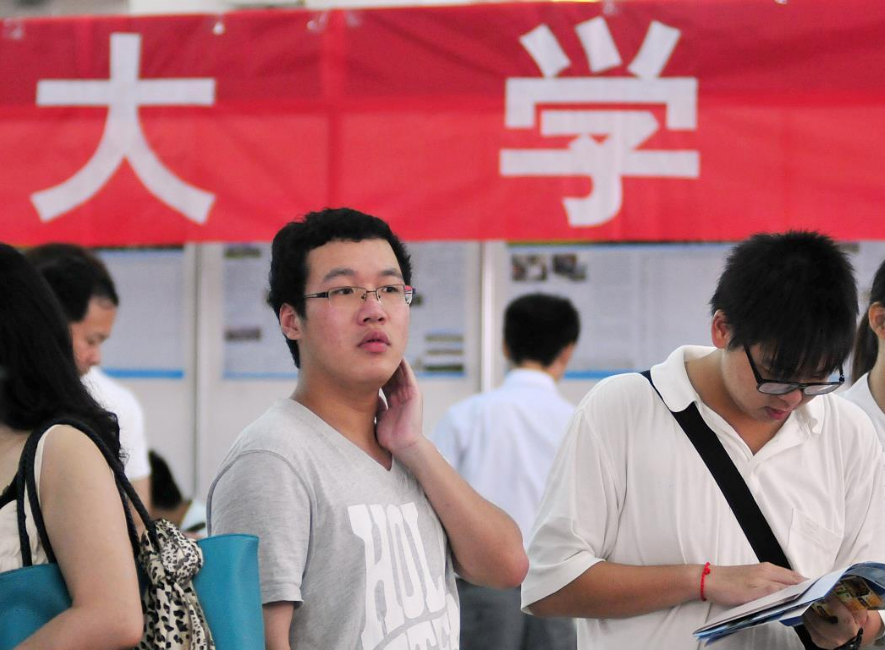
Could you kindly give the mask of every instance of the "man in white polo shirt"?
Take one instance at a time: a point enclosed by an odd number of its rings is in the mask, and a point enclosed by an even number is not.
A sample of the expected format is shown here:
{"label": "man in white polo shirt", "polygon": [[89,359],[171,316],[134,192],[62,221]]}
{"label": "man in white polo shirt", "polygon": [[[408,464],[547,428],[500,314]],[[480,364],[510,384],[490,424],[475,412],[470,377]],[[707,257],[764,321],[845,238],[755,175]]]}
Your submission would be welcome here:
{"label": "man in white polo shirt", "polygon": [[[489,392],[473,396],[451,407],[436,427],[431,439],[454,468],[481,495],[509,514],[517,523],[527,544],[550,467],[575,407],[559,394],[555,384],[563,377],[579,336],[580,322],[578,312],[567,298],[534,292],[517,298],[506,307],[504,318],[504,355],[513,366],[501,386]],[[519,589],[497,590],[457,580],[461,604],[461,650],[573,650],[575,646],[575,626],[571,619],[537,619],[521,612]]]}
{"label": "man in white polo shirt", "polygon": [[[885,561],[885,490],[879,443],[868,419],[855,405],[827,394],[843,383],[842,364],[850,349],[858,301],[851,266],[832,240],[815,233],[793,232],[781,235],[756,235],[732,250],[711,302],[713,347],[683,346],[650,370],[654,386],[639,374],[620,375],[599,383],[580,404],[553,467],[529,548],[530,572],[523,586],[523,603],[534,615],[579,616],[578,646],[584,649],[660,648],[670,650],[700,647],[692,632],[726,609],[858,561]],[[693,404],[742,476],[793,569],[760,562],[729,505],[701,457],[671,413],[682,411]],[[878,612],[853,612],[831,598],[832,621],[808,612],[803,618],[810,640],[802,641],[794,629],[776,623],[741,631],[720,642],[723,649],[850,647],[870,644],[883,633]]]}

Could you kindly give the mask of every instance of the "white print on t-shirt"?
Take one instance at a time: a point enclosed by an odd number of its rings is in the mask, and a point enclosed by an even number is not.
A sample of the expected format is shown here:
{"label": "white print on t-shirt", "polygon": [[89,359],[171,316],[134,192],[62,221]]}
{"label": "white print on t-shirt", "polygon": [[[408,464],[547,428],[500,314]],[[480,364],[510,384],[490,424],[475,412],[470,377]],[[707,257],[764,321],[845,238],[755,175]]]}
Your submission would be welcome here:
{"label": "white print on t-shirt", "polygon": [[[353,532],[363,540],[366,566],[365,587],[365,623],[361,636],[362,650],[374,650],[383,642],[388,650],[419,650],[436,649],[456,650],[459,646],[459,610],[455,599],[446,593],[445,566],[438,567],[436,575],[432,575],[418,523],[418,510],[413,502],[401,506],[389,505],[358,505],[347,508]],[[436,536],[439,557],[445,558],[445,538],[441,531]]]}

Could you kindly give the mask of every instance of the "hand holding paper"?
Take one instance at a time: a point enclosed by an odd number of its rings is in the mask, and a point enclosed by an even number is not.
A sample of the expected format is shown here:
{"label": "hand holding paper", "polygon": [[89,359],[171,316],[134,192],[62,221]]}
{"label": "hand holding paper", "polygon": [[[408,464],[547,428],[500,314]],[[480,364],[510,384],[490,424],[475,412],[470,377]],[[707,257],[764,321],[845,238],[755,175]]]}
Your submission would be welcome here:
{"label": "hand holding paper", "polygon": [[[817,646],[823,648],[836,648],[843,645],[857,635],[858,630],[866,625],[871,613],[866,609],[860,609],[853,612],[850,604],[843,603],[835,593],[831,593],[823,601],[813,604],[803,616],[802,621]],[[825,605],[830,615],[822,615],[817,605]],[[875,613],[871,615],[879,619]]]}
{"label": "hand holding paper", "polygon": [[832,572],[816,579],[805,581],[726,611],[695,632],[695,636],[710,643],[741,630],[774,621],[793,626],[804,623],[816,644],[825,648],[837,647],[856,635],[860,625],[871,626],[870,632],[878,633],[882,622],[878,616],[870,616],[869,610],[885,608],[885,564],[866,562]]}

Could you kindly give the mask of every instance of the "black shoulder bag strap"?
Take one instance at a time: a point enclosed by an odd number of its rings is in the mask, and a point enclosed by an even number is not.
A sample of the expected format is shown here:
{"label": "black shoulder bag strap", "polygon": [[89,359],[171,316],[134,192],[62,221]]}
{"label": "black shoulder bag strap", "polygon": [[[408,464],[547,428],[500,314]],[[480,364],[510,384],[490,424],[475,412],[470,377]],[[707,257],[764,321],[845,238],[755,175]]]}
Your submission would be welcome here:
{"label": "black shoulder bag strap", "polygon": [[135,525],[129,507],[130,502],[144,524],[146,531],[157,549],[159,547],[155,525],[124,472],[122,463],[111,451],[97,433],[84,423],[72,418],[59,418],[37,428],[29,435],[20,458],[18,471],[15,478],[16,487],[17,519],[21,553],[24,567],[32,566],[33,561],[30,548],[30,541],[26,526],[25,498],[27,498],[33,520],[42,545],[50,563],[56,563],[54,554],[45,525],[39,501],[35,471],[36,450],[41,437],[54,425],[65,424],[76,428],[93,442],[105,458],[114,475],[117,489],[123,503],[128,532],[135,557],[137,557],[139,548]]}
{"label": "black shoulder bag strap", "polygon": [[[715,434],[704,421],[697,408],[696,404],[692,402],[685,410],[677,412],[669,410],[694,446],[716,481],[760,562],[768,562],[785,568],[792,569],[791,565],[747,485],[743,478]],[[814,650],[818,648],[812,641],[805,627],[800,625],[793,628],[807,650]],[[664,401],[651,377],[650,369],[641,373]]]}

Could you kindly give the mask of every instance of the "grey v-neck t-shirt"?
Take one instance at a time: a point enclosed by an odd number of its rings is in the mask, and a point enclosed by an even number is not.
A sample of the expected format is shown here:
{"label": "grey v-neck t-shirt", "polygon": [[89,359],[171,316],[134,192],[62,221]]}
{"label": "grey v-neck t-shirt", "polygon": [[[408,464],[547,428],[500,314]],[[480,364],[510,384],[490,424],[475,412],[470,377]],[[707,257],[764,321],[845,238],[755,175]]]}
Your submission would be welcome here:
{"label": "grey v-neck t-shirt", "polygon": [[293,648],[325,650],[440,648],[459,648],[459,607],[452,562],[444,529],[415,477],[395,460],[388,471],[308,409],[289,399],[281,399],[239,435],[208,492],[209,534],[244,533],[258,535],[262,602],[289,601],[296,605],[289,637]]}

